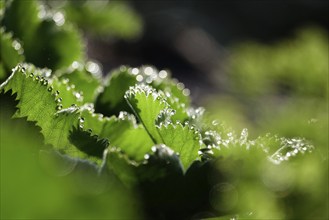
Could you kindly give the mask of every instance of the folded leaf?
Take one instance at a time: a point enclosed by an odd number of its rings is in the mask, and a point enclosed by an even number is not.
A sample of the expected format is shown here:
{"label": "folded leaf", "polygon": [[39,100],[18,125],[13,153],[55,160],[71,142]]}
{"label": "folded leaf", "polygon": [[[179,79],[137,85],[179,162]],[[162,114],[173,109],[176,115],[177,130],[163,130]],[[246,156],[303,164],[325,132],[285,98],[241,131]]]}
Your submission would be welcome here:
{"label": "folded leaf", "polygon": [[139,120],[143,125],[149,134],[155,144],[164,143],[156,128],[156,122],[160,114],[167,109],[169,109],[168,103],[159,94],[156,90],[149,86],[141,84],[143,85],[137,85],[126,92],[125,98]]}

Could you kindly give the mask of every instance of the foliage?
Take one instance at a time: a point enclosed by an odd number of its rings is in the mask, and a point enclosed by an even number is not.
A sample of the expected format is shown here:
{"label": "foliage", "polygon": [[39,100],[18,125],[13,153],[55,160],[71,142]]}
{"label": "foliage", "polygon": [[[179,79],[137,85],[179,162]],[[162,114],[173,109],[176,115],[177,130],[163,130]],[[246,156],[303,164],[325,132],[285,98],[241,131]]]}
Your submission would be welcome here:
{"label": "foliage", "polygon": [[[284,215],[274,199],[262,212],[251,204],[253,192],[241,185],[235,186],[231,182],[237,171],[226,165],[236,166],[242,159],[247,164],[242,167],[243,177],[251,179],[250,184],[256,184],[254,176],[260,175],[255,163],[268,164],[270,171],[268,181],[274,180],[274,189],[278,190],[289,174],[277,179],[275,169],[293,158],[297,160],[303,155],[313,150],[314,146],[303,138],[285,138],[272,135],[249,139],[247,129],[243,130],[240,135],[220,124],[213,123],[205,117],[203,109],[191,106],[189,91],[183,84],[172,78],[168,72],[149,66],[134,68],[124,66],[111,72],[105,79],[96,63],[85,61],[83,41],[78,29],[67,21],[61,12],[48,10],[44,4],[33,1],[14,1],[7,3],[1,23],[4,27],[1,33],[7,53],[2,51],[1,62],[4,72],[0,87],[1,99],[1,163],[1,201],[1,218],[148,218],[185,219],[227,215],[256,210],[255,218],[280,218]],[[68,17],[79,25],[90,26],[84,13],[91,13],[90,21],[102,19],[102,11],[99,16],[90,8],[88,1],[81,6],[65,5]],[[266,187],[255,190],[265,202],[268,198]],[[23,53],[15,47],[13,37],[22,43]],[[16,204],[12,194],[22,201],[29,199],[34,202]],[[21,184],[25,179],[29,180],[27,189],[20,190]],[[50,172],[50,176],[45,175],[37,163]],[[24,61],[31,63],[19,63],[9,72],[14,62]],[[236,199],[237,195],[244,195],[238,205]],[[15,109],[14,120],[8,119]],[[33,155],[40,154],[39,158],[29,155],[30,149]],[[104,10],[114,6],[106,3]],[[104,28],[95,27],[101,33]],[[65,178],[53,178],[56,174]]]}
{"label": "foliage", "polygon": [[328,42],[327,40],[328,36],[326,32],[320,29],[314,28],[309,28],[297,31],[295,39],[291,40],[282,41],[273,45],[265,45],[254,43],[244,43],[234,48],[229,63],[229,74],[231,79],[232,88],[240,88],[239,92],[248,96],[285,95],[316,97],[327,97],[326,73],[328,70],[327,60],[328,54]]}
{"label": "foliage", "polygon": [[[315,147],[312,154],[281,166],[280,171],[280,177],[274,175],[276,168],[265,164],[253,179],[264,182],[263,186],[270,190],[264,191],[270,196],[258,198],[265,198],[268,204],[276,204],[270,212],[267,206],[259,206],[259,210],[267,210],[267,213],[277,213],[281,212],[284,216],[278,218],[298,219],[327,218],[328,192],[327,184],[328,172],[328,110],[327,106],[328,88],[327,82],[329,73],[328,66],[328,34],[319,28],[310,27],[297,31],[294,38],[281,41],[271,45],[267,45],[253,42],[240,44],[234,47],[227,64],[227,84],[231,85],[225,96],[208,98],[204,103],[208,108],[209,114],[220,122],[240,129],[247,124],[249,129],[255,135],[264,135],[264,131],[278,134],[287,137],[301,136],[311,140]],[[263,188],[253,186],[246,180],[252,177],[240,177],[240,185],[251,189],[256,193]],[[237,172],[235,167],[231,166],[227,172],[232,173]],[[274,178],[281,178],[280,182],[275,184]],[[264,180],[264,176],[273,179],[270,181]],[[279,198],[274,199],[279,190],[280,194]],[[278,206],[284,203],[288,204],[282,208]],[[244,168],[253,169],[251,164]],[[268,185],[272,181],[275,185]],[[289,207],[290,211],[284,211]],[[225,105],[225,110],[221,107]],[[306,206],[304,201],[308,201]]]}

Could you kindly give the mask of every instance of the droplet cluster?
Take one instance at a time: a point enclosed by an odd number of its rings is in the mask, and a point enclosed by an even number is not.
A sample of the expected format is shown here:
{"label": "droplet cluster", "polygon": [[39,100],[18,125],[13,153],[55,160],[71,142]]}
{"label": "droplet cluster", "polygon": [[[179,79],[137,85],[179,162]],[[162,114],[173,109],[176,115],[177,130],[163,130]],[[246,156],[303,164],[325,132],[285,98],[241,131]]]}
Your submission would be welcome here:
{"label": "droplet cluster", "polygon": [[307,152],[311,152],[314,148],[314,146],[307,142],[305,139],[301,138],[294,138],[290,139],[284,138],[280,138],[281,143],[280,147],[270,158],[269,156],[270,161],[276,164],[280,164],[281,162],[289,160],[290,158],[295,156],[298,154],[304,154]]}
{"label": "droplet cluster", "polygon": [[[39,83],[43,86],[45,86],[48,92],[52,93],[53,97],[54,95],[54,100],[56,104],[55,110],[57,111],[62,110],[63,107],[62,102],[62,98],[58,96],[60,92],[58,90],[53,93],[53,87],[50,85],[49,87],[49,82],[45,77],[32,72],[28,75],[28,76],[34,80],[35,82]],[[24,67],[20,67],[22,71],[23,68]]]}
{"label": "droplet cluster", "polygon": [[84,126],[85,119],[83,117],[79,117],[79,121],[78,126],[80,130],[83,130]]}

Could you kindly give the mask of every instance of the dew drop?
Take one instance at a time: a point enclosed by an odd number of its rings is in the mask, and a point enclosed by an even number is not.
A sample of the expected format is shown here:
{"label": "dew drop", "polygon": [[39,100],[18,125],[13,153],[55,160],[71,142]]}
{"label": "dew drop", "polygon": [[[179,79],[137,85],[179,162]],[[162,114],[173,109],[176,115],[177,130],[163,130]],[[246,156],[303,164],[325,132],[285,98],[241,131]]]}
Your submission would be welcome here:
{"label": "dew drop", "polygon": [[83,123],[85,119],[82,117],[79,119],[80,124],[81,123]]}
{"label": "dew drop", "polygon": [[62,98],[60,98],[56,99],[57,104],[58,103],[61,103],[62,102]]}
{"label": "dew drop", "polygon": [[167,71],[163,70],[162,69],[159,73],[159,77],[162,79],[166,78],[168,75]]}
{"label": "dew drop", "polygon": [[63,106],[61,105],[63,104],[60,104],[56,106],[56,110],[61,110]]}
{"label": "dew drop", "polygon": [[217,120],[213,120],[215,121],[212,121],[212,125],[216,126],[220,124],[219,123]]}
{"label": "dew drop", "polygon": [[190,94],[190,90],[186,88],[184,89],[183,90],[183,95],[185,96],[189,96]]}
{"label": "dew drop", "polygon": [[37,81],[41,80],[40,79],[40,76],[36,76],[35,79]]}
{"label": "dew drop", "polygon": [[43,85],[46,86],[48,85],[48,80],[44,80]]}
{"label": "dew drop", "polygon": [[[127,67],[123,65],[121,66],[120,67],[120,71],[123,72],[127,70]],[[89,70],[88,69],[88,71],[89,71]]]}
{"label": "dew drop", "polygon": [[[96,76],[100,76],[101,74],[101,68],[99,64],[95,62],[89,61],[88,61],[85,66],[86,70],[92,74],[92,75]],[[120,69],[121,71],[125,71],[126,70],[121,70],[121,66]],[[127,68],[125,67],[124,67],[125,69]]]}
{"label": "dew drop", "polygon": [[64,84],[68,84],[69,80],[69,79],[66,78],[62,80],[63,85]]}
{"label": "dew drop", "polygon": [[136,78],[137,81],[139,82],[143,81],[143,76],[141,75],[137,75]]}
{"label": "dew drop", "polygon": [[72,68],[74,69],[78,69],[80,67],[80,63],[76,61],[73,61],[71,65]]}
{"label": "dew drop", "polygon": [[185,86],[184,85],[183,83],[177,83],[177,87],[179,90],[183,90]]}
{"label": "dew drop", "polygon": [[60,93],[57,89],[55,95],[56,96],[58,96]]}
{"label": "dew drop", "polygon": [[87,132],[92,133],[92,129],[88,129]]}
{"label": "dew drop", "polygon": [[79,93],[77,92],[73,94],[75,95],[75,96],[78,100],[81,99],[82,95]]}
{"label": "dew drop", "polygon": [[151,77],[147,77],[146,79],[146,83],[150,84],[151,82],[152,84],[153,79]]}
{"label": "dew drop", "polygon": [[53,87],[50,86],[50,88],[49,86],[47,90],[50,92],[53,90]]}
{"label": "dew drop", "polygon": [[133,75],[137,75],[139,73],[139,69],[137,68],[133,68],[131,71],[131,72]]}
{"label": "dew drop", "polygon": [[32,73],[31,72],[29,76],[32,78],[34,77],[34,74]]}
{"label": "dew drop", "polygon": [[18,51],[19,50],[22,48],[21,45],[18,41],[14,40],[12,43],[12,45],[14,48],[14,49]]}
{"label": "dew drop", "polygon": [[144,71],[145,74],[149,76],[152,75],[153,71],[153,68],[151,67],[146,67]]}
{"label": "dew drop", "polygon": [[64,13],[58,12],[57,12],[53,15],[53,19],[57,26],[62,26],[65,22],[65,18],[63,14]]}

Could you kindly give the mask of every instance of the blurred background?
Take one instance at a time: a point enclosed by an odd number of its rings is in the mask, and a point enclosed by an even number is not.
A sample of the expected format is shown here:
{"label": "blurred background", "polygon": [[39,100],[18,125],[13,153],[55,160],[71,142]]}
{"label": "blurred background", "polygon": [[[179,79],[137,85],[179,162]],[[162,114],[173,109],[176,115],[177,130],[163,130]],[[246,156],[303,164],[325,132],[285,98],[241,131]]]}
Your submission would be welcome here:
{"label": "blurred background", "polygon": [[[206,107],[206,116],[239,132],[244,128],[249,128],[249,136],[253,138],[270,133],[291,138],[304,137],[312,142],[315,147],[313,153],[284,164],[279,168],[266,162],[256,155],[246,157],[242,151],[235,155],[245,161],[242,167],[231,161],[219,162],[216,169],[225,174],[230,183],[219,183],[210,193],[212,208],[223,213],[240,213],[242,218],[274,219],[328,219],[328,213],[328,54],[329,2],[324,0],[276,1],[251,1],[60,1],[43,1],[46,7],[62,13],[67,21],[71,22],[80,29],[86,42],[87,56],[101,66],[104,74],[122,65],[135,67],[143,65],[152,65],[159,69],[166,69],[190,89],[194,105]],[[119,208],[110,210],[118,210],[113,216],[125,214],[129,217],[138,215],[135,202],[129,200],[132,196],[125,193],[120,207],[132,205],[131,212],[125,213]],[[194,217],[215,217],[212,213],[206,212]],[[60,207],[59,203],[67,198],[60,198],[52,203]],[[95,192],[84,192],[82,197],[87,197]],[[49,182],[54,191],[60,187]],[[62,21],[59,14],[57,20]],[[217,204],[227,204],[221,207]],[[95,216],[96,211],[89,216]],[[69,214],[75,213],[70,209]]]}

